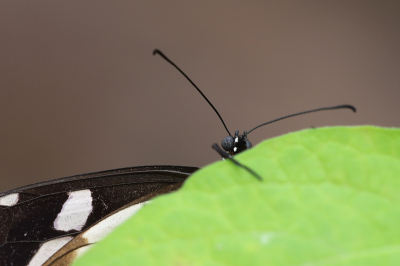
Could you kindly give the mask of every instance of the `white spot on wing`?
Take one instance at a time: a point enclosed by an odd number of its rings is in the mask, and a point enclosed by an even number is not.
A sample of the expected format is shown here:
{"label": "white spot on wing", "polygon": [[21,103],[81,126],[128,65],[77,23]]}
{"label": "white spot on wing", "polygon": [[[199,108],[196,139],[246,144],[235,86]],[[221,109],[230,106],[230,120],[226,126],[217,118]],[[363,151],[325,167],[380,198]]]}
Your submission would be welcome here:
{"label": "white spot on wing", "polygon": [[42,244],[41,246],[29,263],[28,266],[32,266],[41,265],[45,262],[55,253],[72,239],[74,238],[70,236],[66,236],[68,237],[64,237],[48,241]]}
{"label": "white spot on wing", "polygon": [[108,217],[86,231],[82,236],[87,239],[89,243],[95,243],[99,241],[112,231],[120,224],[136,213],[140,209],[146,204],[147,204],[151,201],[149,201],[137,204],[124,209]]}
{"label": "white spot on wing", "polygon": [[238,137],[235,138],[235,143],[238,142]]}
{"label": "white spot on wing", "polygon": [[79,191],[69,192],[69,197],[63,206],[60,212],[57,216],[53,224],[55,229],[61,231],[67,232],[71,230],[81,230],[85,224],[89,216],[93,209],[91,191],[89,190],[81,190]]}
{"label": "white spot on wing", "polygon": [[18,203],[19,198],[19,194],[17,193],[12,193],[14,194],[5,195],[7,196],[0,197],[0,206],[13,206]]}
{"label": "white spot on wing", "polygon": [[237,151],[237,147],[234,147],[233,151],[236,152]]}

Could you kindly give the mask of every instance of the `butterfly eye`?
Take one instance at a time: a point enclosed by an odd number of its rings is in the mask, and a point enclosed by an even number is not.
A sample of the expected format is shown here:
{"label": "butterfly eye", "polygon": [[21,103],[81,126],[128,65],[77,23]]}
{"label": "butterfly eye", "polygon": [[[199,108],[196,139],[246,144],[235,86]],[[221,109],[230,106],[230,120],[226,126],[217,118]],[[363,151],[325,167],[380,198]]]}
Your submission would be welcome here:
{"label": "butterfly eye", "polygon": [[222,148],[226,151],[229,151],[233,149],[234,147],[234,140],[232,136],[228,136],[224,138],[221,143]]}
{"label": "butterfly eye", "polygon": [[246,149],[248,149],[252,148],[252,143],[248,140],[246,140]]}

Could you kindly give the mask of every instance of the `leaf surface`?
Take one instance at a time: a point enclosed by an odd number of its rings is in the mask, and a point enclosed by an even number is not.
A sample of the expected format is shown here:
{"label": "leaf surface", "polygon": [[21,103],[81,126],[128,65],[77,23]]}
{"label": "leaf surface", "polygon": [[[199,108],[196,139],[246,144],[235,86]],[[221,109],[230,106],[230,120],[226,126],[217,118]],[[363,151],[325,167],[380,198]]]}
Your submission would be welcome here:
{"label": "leaf surface", "polygon": [[229,161],[220,161],[198,171],[186,182],[180,191],[157,198],[82,257],[75,265],[266,265],[302,265],[306,266],[339,265],[400,265],[400,129],[395,129],[364,126],[360,127],[337,127],[308,129],[267,140],[250,150],[234,157],[263,177],[262,183],[243,169],[239,168]]}

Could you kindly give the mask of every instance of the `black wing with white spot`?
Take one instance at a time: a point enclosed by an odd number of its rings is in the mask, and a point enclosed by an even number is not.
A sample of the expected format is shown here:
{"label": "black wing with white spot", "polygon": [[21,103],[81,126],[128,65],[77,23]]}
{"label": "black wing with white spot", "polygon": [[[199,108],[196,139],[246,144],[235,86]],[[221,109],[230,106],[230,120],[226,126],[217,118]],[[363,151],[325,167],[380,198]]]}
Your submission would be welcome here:
{"label": "black wing with white spot", "polygon": [[60,248],[80,233],[88,228],[101,219],[125,205],[149,194],[154,196],[158,195],[156,191],[160,194],[168,192],[168,186],[182,182],[192,173],[198,169],[194,167],[168,166],[140,166],[142,167],[125,168],[69,177],[48,181],[26,186],[0,194],[0,265],[4,266],[13,265],[41,265]]}
{"label": "black wing with white spot", "polygon": [[149,203],[155,196],[171,192],[179,189],[183,183],[173,183],[146,195],[124,206],[103,218],[87,229],[75,237],[60,249],[43,264],[43,266],[67,266],[72,265],[74,261],[84,253],[94,244],[101,240],[113,230],[127,219],[133,216],[141,208]]}

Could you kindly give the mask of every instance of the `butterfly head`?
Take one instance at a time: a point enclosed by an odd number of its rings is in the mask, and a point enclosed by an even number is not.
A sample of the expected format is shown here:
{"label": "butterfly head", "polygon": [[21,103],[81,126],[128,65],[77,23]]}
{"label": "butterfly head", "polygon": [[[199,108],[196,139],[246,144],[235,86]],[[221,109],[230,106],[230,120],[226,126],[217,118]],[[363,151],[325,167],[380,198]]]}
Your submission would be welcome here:
{"label": "butterfly head", "polygon": [[239,135],[239,131],[235,131],[235,135],[232,137],[233,136],[228,136],[223,139],[221,143],[222,148],[230,154],[230,155],[234,155],[251,148],[252,147],[252,143],[248,140],[247,135],[247,131],[246,131],[241,135]]}

